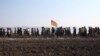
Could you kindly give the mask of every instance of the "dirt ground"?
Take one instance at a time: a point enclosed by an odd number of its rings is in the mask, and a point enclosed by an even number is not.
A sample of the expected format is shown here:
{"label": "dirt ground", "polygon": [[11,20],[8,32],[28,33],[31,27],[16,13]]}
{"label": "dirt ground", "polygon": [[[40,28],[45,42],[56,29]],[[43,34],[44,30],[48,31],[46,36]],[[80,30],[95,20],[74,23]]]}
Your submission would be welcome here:
{"label": "dirt ground", "polygon": [[0,38],[0,56],[100,56],[100,38]]}

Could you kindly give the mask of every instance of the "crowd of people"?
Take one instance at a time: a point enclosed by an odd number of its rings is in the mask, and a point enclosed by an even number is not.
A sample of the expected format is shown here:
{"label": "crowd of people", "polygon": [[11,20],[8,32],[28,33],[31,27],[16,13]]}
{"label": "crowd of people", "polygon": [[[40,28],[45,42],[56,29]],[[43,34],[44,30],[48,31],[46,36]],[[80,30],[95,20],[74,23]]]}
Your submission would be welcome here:
{"label": "crowd of people", "polygon": [[[100,28],[98,27],[88,27],[88,31],[86,27],[80,27],[77,31],[76,27],[73,27],[73,31],[71,34],[71,28],[69,27],[56,27],[58,28],[53,27],[49,28],[50,27],[41,27],[41,32],[38,28],[28,28],[24,29],[20,27],[18,27],[14,29],[14,30],[13,32],[12,28],[0,28],[0,37],[26,37],[24,36],[31,37],[40,37],[38,36],[47,37],[78,37],[76,36],[85,37],[99,37],[100,35]],[[30,29],[30,31],[28,30]],[[78,30],[78,34],[77,32]]]}

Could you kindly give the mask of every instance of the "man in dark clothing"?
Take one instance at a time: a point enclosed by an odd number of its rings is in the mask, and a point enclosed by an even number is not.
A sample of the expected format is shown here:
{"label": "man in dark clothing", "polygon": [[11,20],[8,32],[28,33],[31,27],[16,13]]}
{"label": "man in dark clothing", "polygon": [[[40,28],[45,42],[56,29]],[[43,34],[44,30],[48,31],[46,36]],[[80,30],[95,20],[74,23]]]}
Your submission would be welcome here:
{"label": "man in dark clothing", "polygon": [[55,30],[53,26],[52,28],[51,31],[52,29],[51,34],[53,36],[55,36]]}
{"label": "man in dark clothing", "polygon": [[17,28],[17,34],[18,36],[22,36],[22,28]]}
{"label": "man in dark clothing", "polygon": [[30,36],[28,29],[24,29],[24,36]]}
{"label": "man in dark clothing", "polygon": [[39,29],[37,27],[37,30],[36,35],[39,36]]}
{"label": "man in dark clothing", "polygon": [[42,27],[41,35],[44,36],[45,36],[45,29],[46,28]]}
{"label": "man in dark clothing", "polygon": [[3,36],[3,30],[4,29],[0,28],[0,36]]}
{"label": "man in dark clothing", "polygon": [[11,28],[7,28],[7,36],[10,37],[11,37]]}
{"label": "man in dark clothing", "polygon": [[31,34],[32,38],[34,35],[35,37],[34,28],[31,28]]}
{"label": "man in dark clothing", "polygon": [[76,36],[76,27],[73,27],[73,36]]}

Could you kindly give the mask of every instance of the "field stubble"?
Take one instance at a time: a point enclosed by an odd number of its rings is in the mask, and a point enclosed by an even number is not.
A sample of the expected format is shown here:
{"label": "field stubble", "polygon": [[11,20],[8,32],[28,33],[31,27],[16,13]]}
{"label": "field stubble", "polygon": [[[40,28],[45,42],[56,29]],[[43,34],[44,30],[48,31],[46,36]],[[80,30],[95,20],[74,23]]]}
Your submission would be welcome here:
{"label": "field stubble", "polygon": [[100,38],[0,38],[0,56],[100,56]]}

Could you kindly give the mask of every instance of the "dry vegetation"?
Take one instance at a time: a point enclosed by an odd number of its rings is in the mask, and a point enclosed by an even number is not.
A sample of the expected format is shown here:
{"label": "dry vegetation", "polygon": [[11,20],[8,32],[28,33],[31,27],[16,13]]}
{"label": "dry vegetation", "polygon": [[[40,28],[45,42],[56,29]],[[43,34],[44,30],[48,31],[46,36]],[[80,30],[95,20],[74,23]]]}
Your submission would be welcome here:
{"label": "dry vegetation", "polygon": [[0,38],[0,56],[100,56],[100,38],[57,38],[59,39],[53,38],[54,39],[48,38]]}

